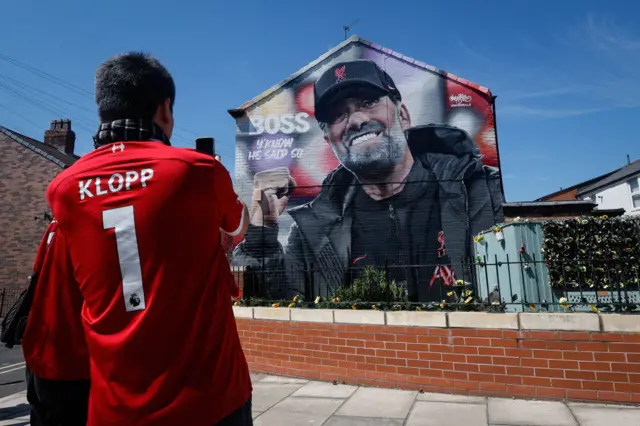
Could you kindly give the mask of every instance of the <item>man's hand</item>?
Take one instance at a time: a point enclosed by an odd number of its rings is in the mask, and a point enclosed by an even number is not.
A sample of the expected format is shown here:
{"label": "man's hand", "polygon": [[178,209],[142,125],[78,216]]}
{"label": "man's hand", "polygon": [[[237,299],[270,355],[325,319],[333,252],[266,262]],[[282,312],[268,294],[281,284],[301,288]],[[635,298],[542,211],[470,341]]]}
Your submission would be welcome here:
{"label": "man's hand", "polygon": [[272,169],[256,173],[254,177],[253,193],[251,206],[250,219],[251,224],[255,226],[275,226],[279,217],[285,210],[290,194],[295,188],[296,183],[290,173],[288,168],[282,167]]}

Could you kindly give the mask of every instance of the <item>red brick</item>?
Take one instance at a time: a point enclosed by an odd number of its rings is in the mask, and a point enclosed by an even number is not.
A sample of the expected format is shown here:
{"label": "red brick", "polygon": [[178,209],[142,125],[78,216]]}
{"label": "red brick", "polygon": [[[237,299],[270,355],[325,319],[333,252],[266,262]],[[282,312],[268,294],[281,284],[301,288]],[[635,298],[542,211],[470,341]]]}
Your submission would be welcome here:
{"label": "red brick", "polygon": [[626,333],[624,334],[623,335],[623,340],[626,342],[633,342],[640,343],[640,333]]}
{"label": "red brick", "polygon": [[407,364],[409,367],[422,368],[428,368],[431,366],[430,365],[429,361],[415,360],[407,360]]}
{"label": "red brick", "polygon": [[518,348],[518,344],[517,340],[513,339],[490,339],[491,345],[493,347]]}
{"label": "red brick", "polygon": [[521,365],[523,366],[536,367],[540,367],[545,368],[549,366],[549,361],[545,359],[534,359],[524,358],[522,359],[521,360]]}
{"label": "red brick", "polygon": [[476,329],[465,329],[459,328],[457,329],[451,329],[451,334],[452,336],[465,337],[474,337],[478,334]]}
{"label": "red brick", "polygon": [[376,356],[379,357],[396,357],[396,352],[397,351],[391,350],[379,349],[381,350],[376,350]]}
{"label": "red brick", "polygon": [[478,349],[477,347],[467,346],[455,346],[453,347],[453,351],[454,353],[465,354],[478,354]]}
{"label": "red brick", "polygon": [[505,355],[505,350],[504,348],[484,347],[480,347],[477,352],[481,355],[497,356],[501,356]]}
{"label": "red brick", "polygon": [[396,335],[396,341],[398,342],[413,343],[417,343],[418,341],[418,337],[422,337],[423,336],[407,335],[403,334],[400,334]]}
{"label": "red brick", "polygon": [[605,352],[608,351],[608,345],[607,343],[599,342],[578,342],[577,345],[577,351],[581,351]]}
{"label": "red brick", "polygon": [[528,349],[520,349],[506,348],[505,351],[505,355],[509,357],[528,358],[532,358],[533,356],[533,351]]}
{"label": "red brick", "polygon": [[407,344],[403,342],[385,342],[385,347],[386,349],[395,350],[406,350],[407,348]]}
{"label": "red brick", "polygon": [[547,347],[547,343],[546,341],[538,340],[523,340],[519,343],[521,348],[530,349],[546,349]]}
{"label": "red brick", "polygon": [[603,372],[596,372],[597,380],[607,382],[629,382],[629,375],[625,373],[621,373],[617,372],[613,373]]}
{"label": "red brick", "polygon": [[468,363],[481,364],[492,364],[492,360],[490,356],[469,355],[467,355],[466,359]]}
{"label": "red brick", "polygon": [[480,372],[484,373],[497,374],[506,374],[506,368],[505,366],[485,365],[479,365],[479,368]]}
{"label": "red brick", "polygon": [[480,371],[478,365],[472,364],[454,364],[454,369],[457,371],[476,372]]}
{"label": "red brick", "polygon": [[481,382],[480,385],[480,389],[482,390],[494,392],[502,394],[506,393],[506,384],[500,383]]}
{"label": "red brick", "polygon": [[443,354],[442,356],[442,360],[448,362],[458,362],[465,363],[467,359],[467,355],[461,354]]}
{"label": "red brick", "polygon": [[536,388],[534,387],[529,386],[511,385],[507,385],[507,393],[510,395],[535,395],[536,393]]}
{"label": "red brick", "polygon": [[567,398],[578,400],[598,400],[598,392],[591,390],[585,390],[567,389],[566,394]]}
{"label": "red brick", "polygon": [[629,381],[633,383],[640,383],[640,374],[629,374]]}
{"label": "red brick", "polygon": [[598,381],[583,381],[582,384],[583,389],[603,391],[613,391],[614,389],[614,384],[610,382]]}
{"label": "red brick", "polygon": [[420,352],[418,357],[422,360],[441,360],[442,358],[442,354],[438,353],[424,352]]}
{"label": "red brick", "polygon": [[468,337],[464,339],[464,343],[467,345],[472,346],[491,346],[491,339],[486,338]]}
{"label": "red brick", "polygon": [[492,357],[493,363],[497,365],[509,365],[516,366],[520,364],[520,359],[516,358],[506,357]]}
{"label": "red brick", "polygon": [[575,370],[579,369],[579,365],[577,361],[561,360],[550,360],[549,363],[549,367],[553,369],[565,369],[563,370],[571,369]]}
{"label": "red brick", "polygon": [[639,353],[640,353],[640,343],[609,343],[609,351],[612,352]]}
{"label": "red brick", "polygon": [[566,390],[559,388],[536,388],[536,396],[542,399],[564,399],[566,396]]}
{"label": "red brick", "polygon": [[464,381],[454,381],[454,387],[458,388],[467,389],[473,389],[471,390],[479,389],[479,384],[478,382]]}
{"label": "red brick", "polygon": [[536,368],[535,371],[535,375],[539,377],[560,378],[564,378],[564,372],[563,370],[553,369],[548,369]]}
{"label": "red brick", "polygon": [[558,340],[563,341],[569,340],[582,341],[590,341],[591,339],[591,335],[590,333],[582,332],[560,332],[558,338]]}
{"label": "red brick", "polygon": [[412,351],[427,352],[430,350],[428,344],[407,344],[406,347],[407,350]]}
{"label": "red brick", "polygon": [[385,345],[385,343],[384,341],[380,341],[366,340],[364,343],[367,348],[380,349],[384,349]]}
{"label": "red brick", "polygon": [[636,373],[640,373],[640,363],[611,363],[611,370],[617,372]]}
{"label": "red brick", "polygon": [[528,339],[541,340],[558,340],[558,332],[544,331],[527,331],[524,333],[524,337]]}
{"label": "red brick", "polygon": [[611,359],[610,361],[618,362],[622,362],[626,361],[631,362],[636,362],[640,363],[640,354],[632,353],[630,353],[626,354],[626,357],[625,356],[625,354],[621,353],[609,353],[609,355],[616,355],[622,358],[625,358],[627,359]]}
{"label": "red brick", "polygon": [[569,342],[561,341],[548,341],[547,343],[547,347],[548,349],[559,350],[576,350],[577,346],[576,342],[567,341]]}
{"label": "red brick", "polygon": [[502,338],[503,334],[502,330],[494,330],[490,329],[488,330],[482,329],[478,329],[475,334],[479,337],[494,338]]}
{"label": "red brick", "polygon": [[563,354],[564,359],[570,360],[591,361],[595,358],[593,358],[593,353],[591,352],[580,352],[568,351],[564,351]]}
{"label": "red brick", "polygon": [[564,372],[567,379],[582,380],[596,380],[596,376],[595,372],[589,371],[578,371],[568,370]]}
{"label": "red brick", "polygon": [[551,379],[547,378],[533,377],[522,377],[522,383],[525,385],[547,387],[551,386]]}
{"label": "red brick", "polygon": [[421,369],[420,371],[420,375],[422,376],[440,378],[443,376],[443,371],[434,369]]}
{"label": "red brick", "polygon": [[622,342],[623,338],[622,334],[616,333],[592,333],[591,336],[591,340],[596,341],[618,342]]}
{"label": "red brick", "polygon": [[467,373],[463,372],[451,371],[443,371],[442,374],[444,378],[456,380],[467,380],[468,376]]}
{"label": "red brick", "polygon": [[[441,344],[442,342],[442,338],[437,336],[425,336],[419,335],[421,336],[417,336],[417,343],[428,344]],[[400,341],[398,337],[396,341]]]}
{"label": "red brick", "polygon": [[610,363],[606,362],[593,362],[585,361],[579,363],[580,367],[579,368],[583,370],[600,371],[610,371],[611,367]]}
{"label": "red brick", "polygon": [[437,345],[431,344],[433,345],[429,345],[429,350],[433,352],[446,353],[451,353],[452,351],[452,347],[447,345]]}
{"label": "red brick", "polygon": [[530,367],[513,367],[509,366],[508,368],[507,366],[507,374],[511,375],[526,376],[533,376],[534,374],[534,369]]}
{"label": "red brick", "polygon": [[419,352],[411,351],[397,351],[397,357],[400,358],[408,359],[412,359],[416,360],[419,359]]}
{"label": "red brick", "polygon": [[533,353],[534,358],[549,359],[562,359],[562,352],[560,351],[546,350],[534,350]]}
{"label": "red brick", "polygon": [[522,384],[522,378],[518,376],[506,375],[495,375],[494,378],[497,383],[518,384]]}
{"label": "red brick", "polygon": [[640,393],[640,384],[636,383],[616,383],[614,384],[615,388],[615,391],[620,392],[636,393]]}
{"label": "red brick", "polygon": [[494,380],[494,375],[490,374],[478,373],[469,373],[468,376],[470,381],[485,382],[493,382]]}
{"label": "red brick", "polygon": [[600,401],[625,402],[629,402],[631,398],[628,393],[611,392],[601,391],[603,392],[598,392],[598,396]]}
{"label": "red brick", "polygon": [[375,371],[379,372],[388,373],[396,373],[398,368],[397,366],[389,365],[376,365],[375,370]]}
{"label": "red brick", "polygon": [[429,368],[433,369],[446,370],[454,370],[454,365],[452,362],[432,361],[429,364]]}
{"label": "red brick", "polygon": [[385,362],[387,365],[402,366],[407,366],[407,361],[406,359],[396,358],[385,358]]}

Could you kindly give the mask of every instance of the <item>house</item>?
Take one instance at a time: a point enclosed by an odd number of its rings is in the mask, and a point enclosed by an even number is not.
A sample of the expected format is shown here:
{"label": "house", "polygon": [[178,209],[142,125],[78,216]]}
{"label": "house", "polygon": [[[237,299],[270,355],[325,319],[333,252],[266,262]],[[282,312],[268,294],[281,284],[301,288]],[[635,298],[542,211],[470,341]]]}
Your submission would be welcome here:
{"label": "house", "polygon": [[44,142],[38,141],[10,129],[0,126],[0,291],[9,288],[21,288],[26,286],[33,269],[33,262],[38,245],[49,221],[45,217],[50,211],[45,198],[46,188],[55,176],[62,170],[75,162],[79,157],[74,154],[75,142],[75,134],[72,129],[70,120],[56,120],[51,122],[51,128],[44,133]]}
{"label": "house", "polygon": [[[247,102],[229,111],[236,124],[235,191],[252,210],[252,222],[244,241],[239,241],[232,258],[233,264],[262,272],[263,281],[280,286],[283,281],[270,272],[291,264],[305,279],[289,278],[295,285],[335,286],[351,276],[346,271],[355,264],[430,264],[420,253],[443,257],[445,252],[457,259],[470,256],[473,248],[466,236],[489,228],[502,221],[503,194],[497,140],[495,98],[489,88],[361,38],[354,35]],[[380,201],[361,188],[367,180],[374,187],[397,192]],[[316,111],[316,82],[324,96],[325,111]],[[267,204],[255,202],[256,189],[264,190]],[[419,278],[427,281],[420,291],[439,278],[426,273]],[[321,277],[316,280],[309,271],[317,268]],[[438,210],[426,215],[427,206]],[[401,174],[402,184],[393,180]],[[350,94],[347,102],[341,95]]]}
{"label": "house", "polygon": [[593,202],[598,210],[607,210],[624,209],[626,215],[640,215],[640,160],[631,162],[628,156],[627,165],[603,175],[542,197],[535,201],[579,200]]}

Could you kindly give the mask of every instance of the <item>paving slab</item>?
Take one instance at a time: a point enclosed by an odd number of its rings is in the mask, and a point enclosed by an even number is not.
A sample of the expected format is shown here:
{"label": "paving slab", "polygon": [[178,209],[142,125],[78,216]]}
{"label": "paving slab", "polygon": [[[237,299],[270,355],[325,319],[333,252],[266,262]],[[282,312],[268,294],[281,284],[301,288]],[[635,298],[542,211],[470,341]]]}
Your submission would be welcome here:
{"label": "paving slab", "polygon": [[264,412],[272,407],[292,394],[300,388],[303,384],[287,384],[265,383],[260,382],[253,385],[252,410],[255,412]]}
{"label": "paving slab", "polygon": [[345,385],[339,384],[335,385],[331,383],[321,382],[310,382],[298,390],[291,396],[296,397],[304,397],[327,398],[334,398],[343,399],[348,398],[357,390],[356,386]]}
{"label": "paving slab", "polygon": [[359,388],[344,404],[338,411],[337,414],[343,416],[368,417],[398,419],[402,419],[406,418],[418,392],[400,390],[369,388]]}
{"label": "paving slab", "polygon": [[332,416],[323,426],[403,426],[405,421],[398,419],[388,419],[374,418],[354,417],[350,417]]}
{"label": "paving slab", "polygon": [[487,410],[484,404],[455,403],[447,402],[416,402],[406,422],[406,426],[487,426]]}
{"label": "paving slab", "polygon": [[472,396],[460,395],[452,394],[430,393],[419,393],[417,399],[418,401],[441,402],[463,403],[474,404],[486,404],[487,402],[486,397]]}
{"label": "paving slab", "polygon": [[254,426],[295,426],[322,425],[338,408],[345,401],[341,399],[315,398],[301,398],[288,398],[273,407],[258,417],[254,421]]}
{"label": "paving slab", "polygon": [[640,410],[636,407],[613,408],[611,407],[606,408],[602,407],[577,407],[573,406],[571,409],[575,415],[579,422],[580,426],[625,426],[640,425]]}
{"label": "paving slab", "polygon": [[266,377],[266,375],[262,374],[258,374],[252,373],[250,374],[251,380],[254,384],[255,383],[260,381]]}
{"label": "paving slab", "polygon": [[569,408],[561,402],[534,401],[496,398],[488,398],[489,423],[494,424],[516,426],[578,426]]}
{"label": "paving slab", "polygon": [[288,384],[305,384],[309,382],[309,380],[303,379],[275,376],[264,376],[259,382],[265,383]]}

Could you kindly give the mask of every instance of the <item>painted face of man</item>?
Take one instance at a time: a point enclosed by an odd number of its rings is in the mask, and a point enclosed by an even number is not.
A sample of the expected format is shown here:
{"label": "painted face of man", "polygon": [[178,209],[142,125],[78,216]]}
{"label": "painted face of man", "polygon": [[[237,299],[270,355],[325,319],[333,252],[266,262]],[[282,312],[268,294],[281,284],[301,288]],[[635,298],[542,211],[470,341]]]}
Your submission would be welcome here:
{"label": "painted face of man", "polygon": [[404,131],[410,127],[409,113],[404,105],[397,105],[387,96],[380,97],[378,93],[370,91],[361,91],[353,95],[345,97],[336,102],[332,107],[333,115],[325,130],[325,140],[330,144],[334,154],[341,164],[357,176],[362,177],[380,176],[390,172],[406,156],[408,149],[407,142]]}

